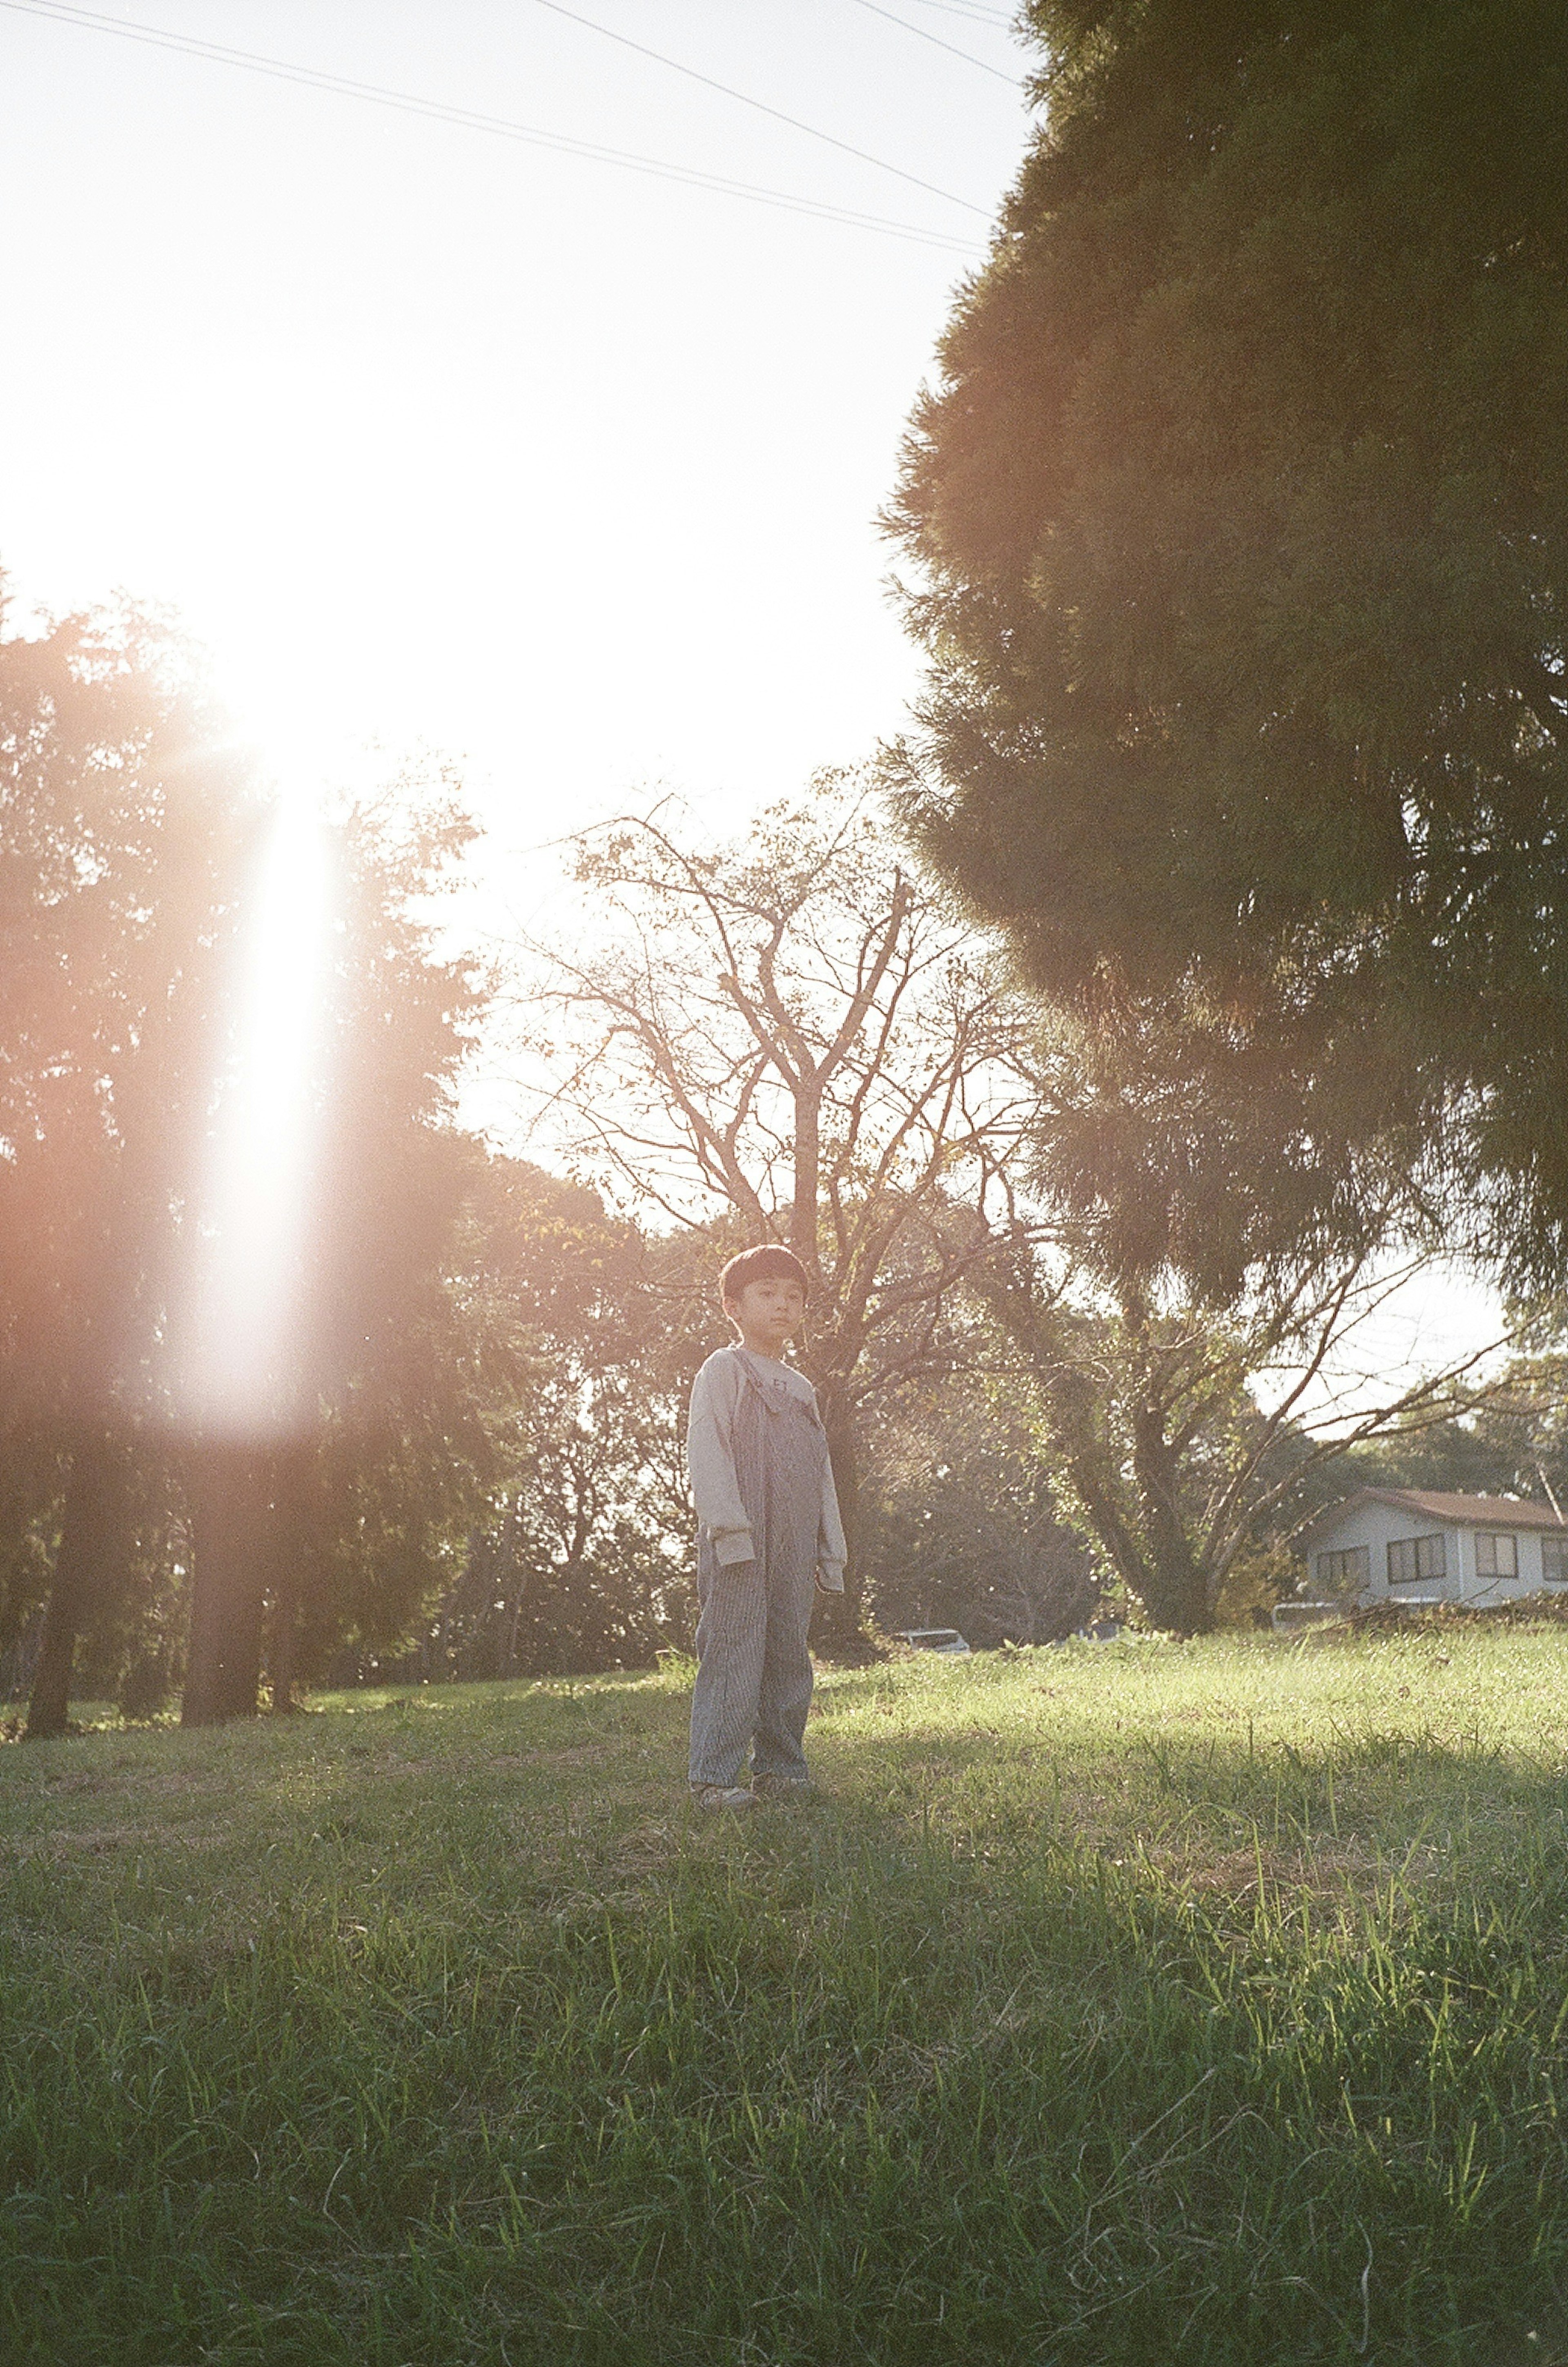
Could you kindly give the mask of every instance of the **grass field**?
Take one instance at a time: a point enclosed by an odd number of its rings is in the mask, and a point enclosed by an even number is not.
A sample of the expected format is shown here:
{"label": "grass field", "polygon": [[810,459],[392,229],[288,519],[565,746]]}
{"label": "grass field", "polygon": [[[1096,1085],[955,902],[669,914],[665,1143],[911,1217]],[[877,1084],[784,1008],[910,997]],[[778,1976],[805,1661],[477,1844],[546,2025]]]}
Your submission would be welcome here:
{"label": "grass field", "polygon": [[0,2359],[60,2367],[836,2367],[841,2362],[1401,2362],[1491,2367],[1568,2360],[1568,2163],[1559,2107],[1568,2055],[1568,1634],[1083,1647],[828,1676],[810,1729],[820,1793],[737,1823],[694,1819],[681,1784],[685,1693],[679,1676],[333,1696],[297,1721],[204,1734],[114,1730],[0,1753],[6,2205],[0,2248]]}

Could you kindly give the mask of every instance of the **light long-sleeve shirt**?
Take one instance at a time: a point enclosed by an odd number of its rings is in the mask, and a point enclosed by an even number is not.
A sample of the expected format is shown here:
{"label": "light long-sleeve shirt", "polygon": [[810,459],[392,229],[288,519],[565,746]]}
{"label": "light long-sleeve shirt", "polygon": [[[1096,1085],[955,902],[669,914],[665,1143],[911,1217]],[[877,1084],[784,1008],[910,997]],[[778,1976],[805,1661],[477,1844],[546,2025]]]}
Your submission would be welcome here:
{"label": "light long-sleeve shirt", "polygon": [[[694,1384],[687,1431],[687,1467],[699,1522],[711,1537],[716,1561],[725,1567],[752,1559],[756,1552],[749,1517],[740,1492],[731,1439],[731,1426],[745,1384],[744,1357],[752,1356],[770,1380],[783,1385],[819,1420],[815,1391],[807,1377],[793,1367],[738,1346],[716,1351],[700,1368]],[[822,1493],[818,1538],[818,1583],[828,1591],[842,1591],[846,1547],[830,1464],[824,1441]]]}

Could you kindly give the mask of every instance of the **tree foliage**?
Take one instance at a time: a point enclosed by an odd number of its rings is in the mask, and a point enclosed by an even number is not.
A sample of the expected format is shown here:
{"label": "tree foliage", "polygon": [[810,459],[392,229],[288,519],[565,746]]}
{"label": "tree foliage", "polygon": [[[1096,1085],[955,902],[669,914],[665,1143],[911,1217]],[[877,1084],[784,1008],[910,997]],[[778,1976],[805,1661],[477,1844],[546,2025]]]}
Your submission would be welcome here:
{"label": "tree foliage", "polygon": [[608,1213],[595,1192],[524,1162],[491,1156],[476,1177],[457,1282],[472,1338],[492,1342],[482,1394],[490,1467],[485,1501],[469,1535],[460,1574],[440,1602],[421,1647],[421,1668],[467,1676],[558,1673],[649,1664],[661,1646],[688,1643],[694,1523],[681,1452],[682,1415],[691,1373],[705,1353],[706,1242],[651,1238],[631,1220]]}
{"label": "tree foliage", "polygon": [[942,379],[917,412],[892,524],[917,569],[910,611],[931,658],[921,738],[904,752],[903,796],[921,843],[984,914],[1003,926],[1033,980],[1163,1093],[1171,1120],[1152,1141],[1119,1111],[1112,1073],[1091,1112],[1096,1146],[1168,1182],[1169,1218],[1145,1177],[1145,1218],[1126,1247],[1148,1267],[1168,1253],[1223,1290],[1232,1226],[1203,1212],[1235,1206],[1237,1172],[1280,1239],[1344,1212],[1373,1140],[1397,1168],[1437,1163],[1467,1193],[1476,1238],[1525,1272],[1556,1271],[1568,1246],[1568,920],[1562,852],[1568,805],[1568,23],[1551,0],[1032,0],[1045,121],[1007,208],[991,263],[962,299],[942,348]]}
{"label": "tree foliage", "polygon": [[1101,1594],[1101,1579],[1085,1542],[1062,1519],[1054,1475],[1056,1466],[1033,1381],[996,1331],[979,1321],[972,1326],[964,1366],[940,1381],[912,1387],[878,1410],[871,1433],[872,1502],[867,1554],[867,1587],[876,1622],[886,1631],[950,1625],[976,1648],[1055,1642],[1072,1632],[1091,1614]]}
{"label": "tree foliage", "polygon": [[1555,1337],[1511,1359],[1491,1386],[1468,1405],[1461,1400],[1450,1420],[1401,1426],[1385,1437],[1353,1445],[1331,1470],[1337,1496],[1363,1485],[1410,1488],[1551,1501],[1568,1510],[1568,1359],[1558,1325]]}

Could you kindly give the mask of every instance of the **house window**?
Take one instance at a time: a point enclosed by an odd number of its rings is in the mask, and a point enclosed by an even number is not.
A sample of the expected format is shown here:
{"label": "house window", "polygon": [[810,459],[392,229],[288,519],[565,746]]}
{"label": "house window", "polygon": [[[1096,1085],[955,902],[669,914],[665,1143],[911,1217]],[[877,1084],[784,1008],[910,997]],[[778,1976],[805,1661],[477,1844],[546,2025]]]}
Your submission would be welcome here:
{"label": "house window", "polygon": [[1387,1547],[1387,1578],[1391,1589],[1446,1579],[1446,1541],[1441,1533],[1416,1538],[1391,1541]]}
{"label": "house window", "polygon": [[1326,1595],[1336,1596],[1363,1590],[1370,1580],[1370,1548],[1362,1546],[1318,1554],[1316,1557],[1316,1577],[1320,1591]]}
{"label": "house window", "polygon": [[1478,1577],[1514,1578],[1517,1576],[1517,1543],[1513,1534],[1477,1532],[1475,1537],[1476,1569]]}
{"label": "house window", "polygon": [[1568,1586],[1568,1536],[1543,1536],[1542,1541],[1542,1581],[1549,1586]]}

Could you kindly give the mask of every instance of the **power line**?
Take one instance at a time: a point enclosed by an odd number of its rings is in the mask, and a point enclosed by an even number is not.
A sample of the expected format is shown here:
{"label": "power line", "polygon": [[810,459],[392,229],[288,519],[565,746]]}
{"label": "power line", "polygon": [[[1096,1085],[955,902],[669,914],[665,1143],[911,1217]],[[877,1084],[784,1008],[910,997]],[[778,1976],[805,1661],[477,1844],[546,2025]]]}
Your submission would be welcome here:
{"label": "power line", "polygon": [[536,0],[536,4],[611,40],[746,106],[875,167],[976,214],[986,216],[987,210],[943,189],[775,108],[645,45],[563,5],[563,0]]}
{"label": "power line", "polygon": [[956,15],[974,22],[996,26],[998,29],[1010,30],[1016,16],[1006,11],[981,5],[978,0],[915,0],[916,5],[937,8],[943,13]]}
{"label": "power line", "polygon": [[1015,89],[1021,87],[1016,77],[958,48],[921,27],[911,24],[878,4],[878,0],[858,0],[858,4],[884,19],[936,46],[944,51],[1003,81]]}
{"label": "power line", "polygon": [[72,6],[64,0],[0,0],[0,7],[164,49],[181,54],[502,138],[752,202],[965,255],[980,252],[974,243],[937,231],[599,144],[402,92]]}

